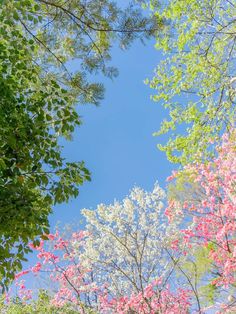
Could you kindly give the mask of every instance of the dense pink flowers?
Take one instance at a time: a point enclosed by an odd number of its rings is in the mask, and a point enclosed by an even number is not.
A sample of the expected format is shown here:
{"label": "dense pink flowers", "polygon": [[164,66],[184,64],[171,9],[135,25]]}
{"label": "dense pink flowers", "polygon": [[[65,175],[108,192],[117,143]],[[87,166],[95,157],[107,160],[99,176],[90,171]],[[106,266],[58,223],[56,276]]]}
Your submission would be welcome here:
{"label": "dense pink flowers", "polygon": [[195,245],[209,247],[209,252],[208,257],[217,269],[217,273],[211,283],[217,286],[227,288],[230,284],[235,286],[236,280],[236,146],[235,144],[236,134],[235,130],[229,135],[224,135],[222,145],[218,147],[218,155],[212,162],[201,164],[197,164],[185,167],[184,171],[188,173],[192,173],[193,183],[195,186],[195,191],[185,200],[184,205],[182,200],[173,200],[170,202],[166,213],[169,219],[174,219],[181,213],[186,218],[191,216],[191,224],[186,227],[182,232],[187,243],[194,243]]}
{"label": "dense pink flowers", "polygon": [[191,292],[183,289],[178,289],[174,294],[167,285],[164,289],[160,289],[155,281],[144,289],[143,293],[133,294],[130,296],[123,296],[119,298],[115,298],[110,300],[108,297],[101,296],[100,299],[102,309],[102,313],[107,314],[125,314],[129,313],[146,314],[154,314],[158,313],[167,314],[185,314],[189,313],[190,305],[190,296]]}

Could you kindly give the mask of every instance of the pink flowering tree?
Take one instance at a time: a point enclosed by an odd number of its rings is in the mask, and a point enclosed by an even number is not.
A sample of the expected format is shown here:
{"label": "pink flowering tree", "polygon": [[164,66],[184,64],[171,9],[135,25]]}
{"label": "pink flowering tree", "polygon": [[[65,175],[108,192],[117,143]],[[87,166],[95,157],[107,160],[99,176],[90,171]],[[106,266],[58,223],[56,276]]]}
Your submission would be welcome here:
{"label": "pink flowering tree", "polygon": [[37,253],[38,261],[32,267],[17,274],[15,280],[15,285],[17,289],[18,298],[23,302],[20,306],[28,306],[34,302],[34,295],[35,291],[27,288],[27,281],[29,281],[31,276],[43,276],[46,281],[50,283],[49,292],[45,295],[51,295],[49,305],[59,309],[73,313],[82,313],[123,314],[127,313],[146,314],[152,314],[157,313],[170,314],[189,313],[191,291],[178,288],[174,293],[168,281],[172,277],[173,267],[164,280],[160,278],[145,286],[142,291],[116,296],[112,295],[112,288],[105,280],[102,285],[100,280],[98,285],[95,280],[97,274],[93,270],[84,268],[78,258],[78,251],[83,257],[84,245],[85,239],[89,236],[87,232],[81,232],[74,232],[68,240],[63,239],[58,233],[48,235],[49,241],[41,241],[38,247],[31,246]]}
{"label": "pink flowering tree", "polygon": [[158,280],[153,282],[145,287],[143,293],[132,294],[110,299],[106,294],[101,296],[101,305],[102,313],[107,314],[132,314],[172,314],[188,314],[190,310],[191,306],[191,290],[189,290],[178,288],[175,292],[171,291],[169,284],[160,289],[161,284]]}
{"label": "pink flowering tree", "polygon": [[[216,292],[212,297],[212,306],[223,311],[231,313],[232,309],[236,304],[236,199],[236,144],[235,146],[236,133],[234,129],[230,134],[225,134],[222,138],[222,143],[217,148],[218,155],[211,161],[207,163],[189,165],[184,168],[183,172],[175,173],[168,179],[174,183],[174,194],[172,185],[172,197],[166,210],[166,214],[171,221],[182,216],[182,227],[180,231],[183,235],[183,240],[191,253],[195,251],[196,255],[188,258],[198,267],[205,263],[205,274],[198,284],[202,285],[207,279],[207,286],[203,287],[203,290],[207,287],[209,291]],[[202,255],[201,263],[196,263],[199,257],[198,254]]]}
{"label": "pink flowering tree", "polygon": [[56,307],[62,307],[66,305],[70,310],[74,310],[78,313],[95,313],[98,289],[92,277],[92,271],[86,268],[81,265],[78,252],[82,252],[84,240],[88,233],[84,231],[73,232],[68,240],[57,233],[47,235],[48,241],[40,240],[40,245],[35,247],[33,244],[30,245],[32,249],[36,251],[38,260],[35,265],[19,273],[15,277],[15,285],[17,288],[17,294],[21,301],[30,301],[34,296],[35,291],[27,288],[27,281],[32,280],[32,275],[48,283],[44,288],[49,289],[51,296],[50,303]]}

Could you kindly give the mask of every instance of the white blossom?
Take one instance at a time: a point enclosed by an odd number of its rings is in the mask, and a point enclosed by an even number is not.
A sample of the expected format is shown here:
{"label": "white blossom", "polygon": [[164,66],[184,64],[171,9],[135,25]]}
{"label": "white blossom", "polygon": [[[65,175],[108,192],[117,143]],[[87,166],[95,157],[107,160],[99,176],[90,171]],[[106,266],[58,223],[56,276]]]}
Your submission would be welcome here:
{"label": "white blossom", "polygon": [[90,235],[85,242],[85,251],[81,260],[93,269],[96,277],[96,281],[105,282],[109,282],[109,286],[113,294],[117,295],[126,293],[139,292],[148,284],[153,280],[165,276],[171,264],[167,255],[165,249],[171,242],[176,233],[176,226],[174,223],[170,225],[164,215],[164,205],[165,193],[156,183],[152,192],[147,192],[138,187],[133,188],[128,196],[121,202],[116,201],[111,205],[106,205],[102,204],[98,205],[96,210],[92,210],[84,209],[82,212],[87,221],[86,229],[89,231]]}

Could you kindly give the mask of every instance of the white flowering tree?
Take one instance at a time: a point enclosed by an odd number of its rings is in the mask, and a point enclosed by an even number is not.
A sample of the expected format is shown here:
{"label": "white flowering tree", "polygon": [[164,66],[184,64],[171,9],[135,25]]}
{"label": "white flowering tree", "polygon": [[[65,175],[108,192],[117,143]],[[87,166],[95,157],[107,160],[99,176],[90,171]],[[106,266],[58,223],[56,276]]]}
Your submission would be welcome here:
{"label": "white flowering tree", "polygon": [[102,204],[98,205],[96,210],[92,210],[84,209],[82,214],[86,217],[87,223],[86,229],[90,235],[85,242],[85,250],[83,258],[93,271],[97,282],[106,283],[109,288],[109,292],[114,296],[128,295],[132,293],[143,293],[146,286],[155,280],[160,280],[164,286],[171,274],[174,266],[169,259],[166,251],[166,247],[170,247],[177,235],[177,222],[168,225],[163,209],[164,205],[165,193],[156,183],[152,192],[146,192],[140,188],[136,187],[132,189],[129,195],[121,202],[116,201],[111,205],[106,205]]}
{"label": "white flowering tree", "polygon": [[152,192],[146,192],[139,188],[134,188],[122,202],[115,201],[112,205],[99,204],[96,210],[82,210],[87,222],[85,230],[74,232],[68,232],[64,235],[59,232],[47,235],[49,242],[41,241],[38,247],[32,246],[38,253],[38,261],[34,267],[17,274],[15,282],[21,301],[32,299],[33,291],[28,289],[23,278],[29,274],[43,274],[48,283],[55,284],[55,291],[49,290],[50,302],[51,306],[69,310],[70,313],[76,312],[86,314],[93,313],[106,314],[145,314],[149,313],[176,314],[188,314],[191,306],[194,289],[190,290],[184,279],[176,277],[176,270],[183,275],[182,264],[186,257],[182,254],[184,248],[181,244],[183,239],[178,227],[181,220],[181,216],[171,223],[167,221],[164,208],[165,192],[156,184]]}

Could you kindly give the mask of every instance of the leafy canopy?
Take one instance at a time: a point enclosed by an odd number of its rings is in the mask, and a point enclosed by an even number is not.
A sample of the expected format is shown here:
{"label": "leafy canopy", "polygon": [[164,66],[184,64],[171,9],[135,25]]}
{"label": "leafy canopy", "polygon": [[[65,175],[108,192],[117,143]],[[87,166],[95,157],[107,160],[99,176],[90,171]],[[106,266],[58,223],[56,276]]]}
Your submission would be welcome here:
{"label": "leafy canopy", "polygon": [[166,24],[165,29],[157,39],[156,48],[163,51],[164,59],[156,68],[154,78],[149,82],[151,87],[158,92],[152,98],[156,101],[160,101],[169,113],[169,120],[164,120],[157,135],[169,133],[169,141],[164,145],[159,145],[160,149],[166,152],[167,156],[170,161],[184,164],[201,158],[202,152],[210,157],[212,153],[210,146],[211,141],[219,139],[222,133],[230,129],[235,124],[235,64],[236,48],[235,44],[236,24],[235,20],[236,6],[233,1],[223,0],[171,0],[163,2],[162,6],[158,6],[151,0],[150,5],[158,19],[163,19]]}

